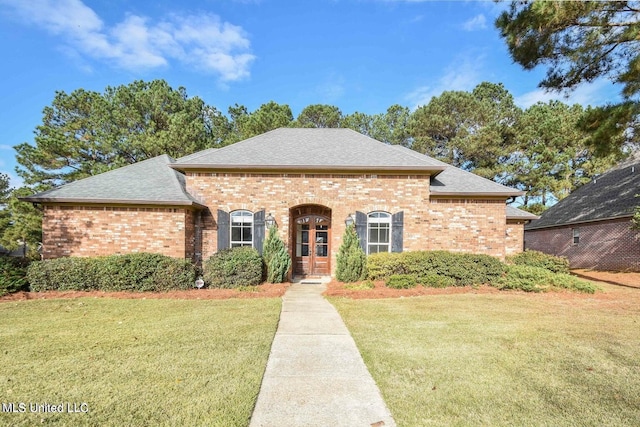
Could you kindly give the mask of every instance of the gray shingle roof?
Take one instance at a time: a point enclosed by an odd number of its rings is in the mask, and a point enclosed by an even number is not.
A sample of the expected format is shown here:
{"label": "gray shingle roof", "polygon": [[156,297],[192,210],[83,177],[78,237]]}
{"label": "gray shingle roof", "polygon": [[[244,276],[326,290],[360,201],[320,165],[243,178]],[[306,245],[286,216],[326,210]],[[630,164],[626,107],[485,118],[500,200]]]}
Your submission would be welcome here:
{"label": "gray shingle roof", "polygon": [[442,164],[426,156],[416,157],[395,149],[393,147],[349,129],[280,128],[214,151],[210,150],[178,160],[172,167],[176,169],[237,169],[241,168],[285,170],[289,169],[308,170],[367,170],[392,171],[411,170],[437,173],[445,168]]}
{"label": "gray shingle roof", "polygon": [[402,146],[392,146],[396,150],[403,151],[413,156],[427,158],[431,162],[444,167],[444,171],[437,175],[431,177],[430,190],[433,195],[452,196],[494,195],[497,196],[516,196],[523,195],[524,192],[499,184],[495,182],[437,160]]}
{"label": "gray shingle roof", "polygon": [[539,216],[533,214],[514,207],[507,204],[506,209],[506,215],[507,219],[520,220],[534,220],[539,218]]}
{"label": "gray shingle roof", "polygon": [[640,152],[627,161],[602,175],[578,188],[567,197],[556,204],[543,213],[539,219],[530,223],[525,229],[529,230],[575,224],[610,219],[628,217],[632,216],[635,206],[640,205],[640,199],[634,196],[640,193]]}
{"label": "gray shingle roof", "polygon": [[184,175],[166,166],[176,161],[167,155],[160,156],[67,184],[57,188],[24,198],[24,200],[32,202],[105,203],[143,204],[202,206],[193,197],[186,192]]}

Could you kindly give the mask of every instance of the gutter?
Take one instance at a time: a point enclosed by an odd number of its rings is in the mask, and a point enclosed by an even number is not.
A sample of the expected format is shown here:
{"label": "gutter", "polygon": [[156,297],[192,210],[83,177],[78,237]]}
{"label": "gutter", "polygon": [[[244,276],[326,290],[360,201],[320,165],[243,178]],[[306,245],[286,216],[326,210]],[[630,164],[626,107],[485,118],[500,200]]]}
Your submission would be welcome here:
{"label": "gutter", "polygon": [[48,203],[77,204],[88,205],[86,204],[101,205],[131,205],[176,206],[190,206],[199,209],[206,209],[206,206],[194,201],[173,201],[151,200],[110,199],[98,199],[76,198],[65,198],[43,197],[20,197],[19,200],[36,204]]}

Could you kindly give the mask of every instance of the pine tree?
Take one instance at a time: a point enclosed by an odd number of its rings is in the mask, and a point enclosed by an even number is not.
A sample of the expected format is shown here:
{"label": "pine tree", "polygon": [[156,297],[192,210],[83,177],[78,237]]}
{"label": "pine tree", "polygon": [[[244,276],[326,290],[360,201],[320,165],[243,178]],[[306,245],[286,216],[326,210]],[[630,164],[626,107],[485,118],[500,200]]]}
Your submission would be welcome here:
{"label": "pine tree", "polygon": [[287,273],[291,266],[291,259],[284,243],[279,237],[277,227],[274,226],[270,228],[268,235],[264,242],[263,251],[263,257],[267,271],[267,282],[272,283],[281,283],[285,281]]}
{"label": "pine tree", "polygon": [[353,282],[366,279],[366,256],[360,245],[358,237],[354,225],[349,225],[346,230],[343,237],[343,242],[339,249],[337,260],[336,279],[342,282]]}

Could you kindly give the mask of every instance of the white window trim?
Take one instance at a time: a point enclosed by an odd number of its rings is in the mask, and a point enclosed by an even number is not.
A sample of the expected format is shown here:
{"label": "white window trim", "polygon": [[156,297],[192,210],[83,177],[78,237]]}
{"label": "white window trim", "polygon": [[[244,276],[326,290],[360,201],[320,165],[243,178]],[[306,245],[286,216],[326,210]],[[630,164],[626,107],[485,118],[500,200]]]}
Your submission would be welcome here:
{"label": "white window trim", "polygon": [[[392,216],[389,212],[383,211],[372,211],[367,214],[367,224],[366,228],[367,238],[366,252],[368,256],[370,253],[370,247],[372,244],[369,238],[370,224],[388,223],[389,225],[388,231],[389,229],[387,248],[387,253],[391,252],[392,240]],[[371,218],[372,214],[382,214],[386,215],[385,217]],[[381,245],[381,243],[377,242],[373,245]]]}
{"label": "white window trim", "polygon": [[[251,241],[250,247],[254,248],[255,233],[253,227],[254,229],[254,213],[250,211],[246,210],[237,210],[230,213],[229,222],[229,247],[233,248],[235,244],[239,246],[244,246],[249,247],[249,245],[247,245],[248,241],[234,241],[233,239],[234,219],[234,214],[243,213],[249,213],[251,216],[245,215],[241,215],[242,220],[241,222],[242,224],[249,223],[251,224]],[[248,220],[250,217],[250,221]]]}
{"label": "white window trim", "polygon": [[[578,227],[574,227],[576,228],[572,228],[572,245],[575,246],[579,244],[580,240],[580,228]],[[577,242],[576,240],[577,237]]]}

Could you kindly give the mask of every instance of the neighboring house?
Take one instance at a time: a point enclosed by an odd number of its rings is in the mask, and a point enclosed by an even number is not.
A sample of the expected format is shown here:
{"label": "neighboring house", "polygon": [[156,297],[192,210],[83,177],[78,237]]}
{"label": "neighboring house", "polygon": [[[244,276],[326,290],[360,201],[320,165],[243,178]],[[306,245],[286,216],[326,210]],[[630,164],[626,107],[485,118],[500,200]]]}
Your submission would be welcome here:
{"label": "neighboring house", "polygon": [[525,229],[525,248],[567,257],[572,268],[583,268],[601,270],[640,271],[640,232],[631,229],[631,220],[635,207],[640,204],[640,199],[635,196],[640,193],[640,152],[613,169],[578,188],[567,197],[543,213],[539,219],[528,224]]}
{"label": "neighboring house", "polygon": [[349,129],[300,129],[282,128],[218,149],[209,149],[175,160],[165,155],[71,183],[24,199],[43,206],[43,257],[86,256],[145,251],[192,259],[198,262],[225,248],[250,245],[261,251],[267,223],[275,222],[292,256],[294,275],[330,275],[335,269],[337,254],[347,222],[354,221],[363,249],[368,253],[434,249],[489,254],[501,258],[522,250],[524,223],[536,217],[505,205],[506,201],[523,193],[469,173],[403,147],[384,144]]}

